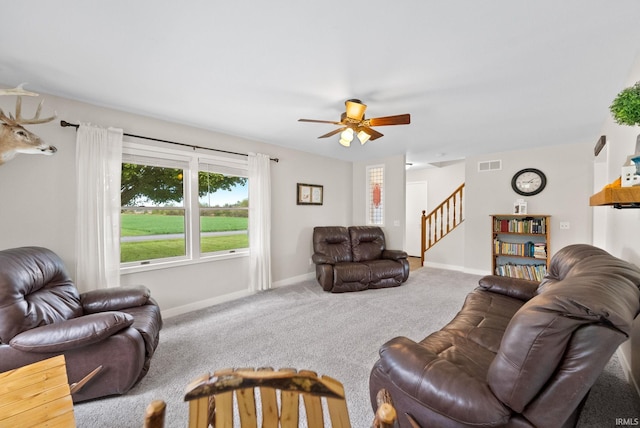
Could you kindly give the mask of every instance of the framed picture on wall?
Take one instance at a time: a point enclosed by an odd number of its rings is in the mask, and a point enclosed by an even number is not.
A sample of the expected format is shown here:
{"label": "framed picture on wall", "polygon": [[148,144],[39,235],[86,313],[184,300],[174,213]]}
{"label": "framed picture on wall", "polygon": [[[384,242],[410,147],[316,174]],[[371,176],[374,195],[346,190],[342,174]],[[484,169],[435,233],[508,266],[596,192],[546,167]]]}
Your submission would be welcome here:
{"label": "framed picture on wall", "polygon": [[297,183],[297,205],[323,205],[323,185],[318,185],[301,183]]}

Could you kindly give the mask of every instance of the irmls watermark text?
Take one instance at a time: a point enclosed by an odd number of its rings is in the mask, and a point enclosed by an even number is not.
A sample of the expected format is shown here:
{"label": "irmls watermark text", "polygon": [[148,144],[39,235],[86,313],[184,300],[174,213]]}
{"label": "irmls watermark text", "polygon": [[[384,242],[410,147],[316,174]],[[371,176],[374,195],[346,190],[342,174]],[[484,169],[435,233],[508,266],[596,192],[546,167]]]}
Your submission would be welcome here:
{"label": "irmls watermark text", "polygon": [[640,418],[636,417],[631,417],[633,418],[615,418],[615,425],[618,426],[636,426],[640,425]]}

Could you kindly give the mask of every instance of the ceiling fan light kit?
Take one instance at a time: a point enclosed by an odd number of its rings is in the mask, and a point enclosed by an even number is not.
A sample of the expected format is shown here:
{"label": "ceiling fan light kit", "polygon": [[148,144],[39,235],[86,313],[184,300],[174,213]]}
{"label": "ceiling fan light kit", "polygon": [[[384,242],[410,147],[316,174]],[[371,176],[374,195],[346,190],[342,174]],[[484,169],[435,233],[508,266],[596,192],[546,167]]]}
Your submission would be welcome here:
{"label": "ceiling fan light kit", "polygon": [[317,138],[326,138],[340,133],[340,138],[339,143],[345,147],[350,147],[350,144],[355,134],[362,145],[371,140],[372,141],[383,136],[383,134],[373,129],[372,126],[382,126],[410,124],[410,114],[406,114],[368,119],[365,119],[364,114],[367,106],[357,99],[350,99],[345,102],[346,111],[342,113],[339,122],[313,119],[299,119],[300,122],[327,123],[341,126],[342,127],[323,135]]}

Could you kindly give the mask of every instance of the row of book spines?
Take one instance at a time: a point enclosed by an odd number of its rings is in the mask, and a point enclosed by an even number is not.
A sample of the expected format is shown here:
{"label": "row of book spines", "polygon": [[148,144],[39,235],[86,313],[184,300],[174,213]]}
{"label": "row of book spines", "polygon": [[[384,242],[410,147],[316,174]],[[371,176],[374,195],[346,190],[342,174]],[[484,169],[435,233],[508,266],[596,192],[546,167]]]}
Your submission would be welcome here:
{"label": "row of book spines", "polygon": [[525,265],[505,264],[505,265],[497,265],[495,275],[504,276],[537,281],[541,281],[546,273],[546,265],[541,264],[539,265]]}
{"label": "row of book spines", "polygon": [[526,233],[542,234],[546,234],[546,222],[544,218],[518,219],[500,219],[496,218],[494,221],[494,232]]}
{"label": "row of book spines", "polygon": [[525,257],[542,258],[547,258],[546,249],[546,245],[543,243],[525,242],[527,243],[513,243],[496,240],[494,242],[494,253],[497,255],[513,255]]}

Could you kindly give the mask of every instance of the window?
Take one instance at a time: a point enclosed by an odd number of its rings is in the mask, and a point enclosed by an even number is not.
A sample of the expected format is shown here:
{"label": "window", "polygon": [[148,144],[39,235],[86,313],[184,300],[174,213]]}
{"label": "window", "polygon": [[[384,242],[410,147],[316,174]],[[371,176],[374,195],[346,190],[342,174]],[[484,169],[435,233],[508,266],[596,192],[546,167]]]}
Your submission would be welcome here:
{"label": "window", "polygon": [[246,169],[242,170],[206,163],[200,165],[198,175],[199,175],[200,253],[216,253],[222,251],[234,251],[241,248],[249,248],[248,235],[248,182]]}
{"label": "window", "polygon": [[366,186],[368,194],[367,197],[367,224],[384,226],[384,166],[380,165],[381,166],[368,166],[366,170],[367,178]]}
{"label": "window", "polygon": [[125,143],[123,150],[121,193],[121,264],[123,268],[216,258],[248,252],[248,181],[247,161],[175,150],[170,150],[130,143]]}

